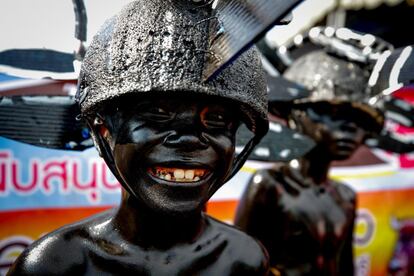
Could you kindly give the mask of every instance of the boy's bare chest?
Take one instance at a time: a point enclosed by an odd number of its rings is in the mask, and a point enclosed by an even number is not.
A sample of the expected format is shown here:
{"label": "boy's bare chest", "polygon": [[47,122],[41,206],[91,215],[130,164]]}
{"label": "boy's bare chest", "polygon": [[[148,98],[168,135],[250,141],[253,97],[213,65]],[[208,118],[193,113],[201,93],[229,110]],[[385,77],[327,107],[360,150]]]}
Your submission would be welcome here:
{"label": "boy's bare chest", "polygon": [[[224,257],[228,248],[224,240],[216,239],[218,240],[210,240],[206,243],[200,242],[195,244],[179,246],[171,249],[165,250],[148,249],[122,244],[113,244],[102,241],[92,248],[89,248],[87,269],[85,274],[90,275],[189,275],[229,275],[226,271],[228,268],[228,263],[221,261]],[[226,263],[225,267],[221,263]]]}

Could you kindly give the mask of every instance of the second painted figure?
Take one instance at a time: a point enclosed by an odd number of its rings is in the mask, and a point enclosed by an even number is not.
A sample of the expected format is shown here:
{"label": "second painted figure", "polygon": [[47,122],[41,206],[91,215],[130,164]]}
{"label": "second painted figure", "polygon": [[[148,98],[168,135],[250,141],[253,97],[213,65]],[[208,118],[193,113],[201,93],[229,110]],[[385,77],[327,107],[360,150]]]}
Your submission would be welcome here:
{"label": "second painted figure", "polygon": [[[237,211],[235,224],[248,233],[261,241],[269,252],[273,275],[353,275],[353,258],[352,245],[356,203],[356,196],[353,190],[345,185],[329,179],[328,172],[332,161],[348,159],[364,141],[367,135],[372,132],[377,132],[382,128],[383,120],[382,114],[375,109],[358,101],[350,99],[350,94],[361,95],[365,89],[366,79],[363,70],[352,63],[329,54],[323,51],[315,51],[300,58],[284,73],[287,78],[302,84],[314,92],[304,100],[296,100],[285,115],[290,127],[311,138],[316,142],[316,146],[304,156],[285,165],[273,169],[258,171],[252,178],[241,200]],[[277,103],[270,103],[270,113],[278,113]]]}

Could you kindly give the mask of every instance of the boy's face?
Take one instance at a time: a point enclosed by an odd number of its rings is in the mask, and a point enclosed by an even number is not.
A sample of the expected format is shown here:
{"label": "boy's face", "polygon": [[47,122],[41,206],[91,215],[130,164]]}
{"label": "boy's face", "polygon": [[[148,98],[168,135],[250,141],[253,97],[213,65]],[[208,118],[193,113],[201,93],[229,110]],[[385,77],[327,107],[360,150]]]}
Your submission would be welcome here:
{"label": "boy's face", "polygon": [[[303,133],[311,137],[320,147],[325,148],[327,153],[331,156],[332,160],[344,160],[349,158],[364,141],[365,133],[360,123],[365,115],[352,109],[350,105],[346,104],[340,104],[336,105],[325,102],[311,104],[301,110],[303,115],[299,121]],[[359,114],[361,117],[357,118]]]}
{"label": "boy's face", "polygon": [[112,126],[107,133],[105,123],[101,132],[109,143],[115,163],[115,167],[128,191],[137,199],[153,210],[172,213],[189,213],[201,210],[206,202],[222,184],[233,163],[235,144],[235,133],[239,125],[239,118],[236,111],[230,104],[218,103],[216,98],[187,96],[164,96],[145,97],[145,99],[129,98],[120,102],[117,113],[111,115]]}

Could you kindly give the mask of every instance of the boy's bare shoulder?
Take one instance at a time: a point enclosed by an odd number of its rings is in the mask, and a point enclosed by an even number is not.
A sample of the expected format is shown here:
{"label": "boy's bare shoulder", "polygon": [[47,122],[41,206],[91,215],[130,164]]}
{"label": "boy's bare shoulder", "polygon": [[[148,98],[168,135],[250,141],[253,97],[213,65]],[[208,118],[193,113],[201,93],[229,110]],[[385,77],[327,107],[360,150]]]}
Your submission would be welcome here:
{"label": "boy's bare shoulder", "polygon": [[225,248],[223,251],[223,257],[226,261],[234,263],[234,269],[233,273],[237,272],[237,275],[267,275],[268,267],[268,255],[261,243],[237,228],[211,218],[209,218],[209,221],[214,230],[213,231],[217,233],[218,240],[221,239],[225,244]]}
{"label": "boy's bare shoulder", "polygon": [[30,245],[27,249],[22,252],[9,271],[7,275],[83,275],[87,264],[87,253],[92,245],[91,240],[93,239],[90,230],[93,226],[98,224],[103,221],[108,217],[108,213],[106,212],[77,223],[65,226],[44,236]]}
{"label": "boy's bare shoulder", "polygon": [[[106,213],[75,224],[63,227],[45,236],[34,243],[21,254],[9,272],[9,275],[83,275],[97,272],[89,267],[91,261],[91,254],[104,252],[100,249],[102,241],[111,239],[106,233],[97,233],[101,226],[111,219],[112,215]],[[201,262],[208,265],[203,272],[218,272],[222,275],[267,275],[268,263],[268,256],[262,246],[254,239],[237,229],[207,216],[206,221],[208,226],[192,250],[195,266]],[[144,259],[134,258],[134,266],[139,268]]]}

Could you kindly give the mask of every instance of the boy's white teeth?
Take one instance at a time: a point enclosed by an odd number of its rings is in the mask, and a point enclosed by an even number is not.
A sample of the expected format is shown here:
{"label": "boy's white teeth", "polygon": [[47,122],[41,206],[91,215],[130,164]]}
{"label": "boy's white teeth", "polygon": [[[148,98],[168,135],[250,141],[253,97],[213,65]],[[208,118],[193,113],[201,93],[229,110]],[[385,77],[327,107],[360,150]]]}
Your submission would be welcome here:
{"label": "boy's white teeth", "polygon": [[194,175],[194,170],[186,170],[184,174],[186,180],[187,179],[191,180],[193,179],[195,174]]}
{"label": "boy's white teeth", "polygon": [[185,171],[181,169],[178,169],[174,170],[174,178],[179,179],[181,179],[185,177]]}
{"label": "boy's white teeth", "polygon": [[150,170],[151,174],[157,177],[158,178],[169,181],[182,182],[194,182],[199,181],[206,175],[207,171],[203,169],[189,169],[169,168],[157,167]]}

